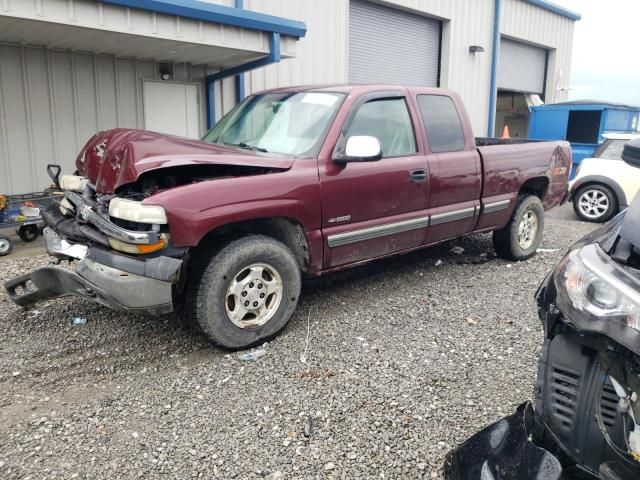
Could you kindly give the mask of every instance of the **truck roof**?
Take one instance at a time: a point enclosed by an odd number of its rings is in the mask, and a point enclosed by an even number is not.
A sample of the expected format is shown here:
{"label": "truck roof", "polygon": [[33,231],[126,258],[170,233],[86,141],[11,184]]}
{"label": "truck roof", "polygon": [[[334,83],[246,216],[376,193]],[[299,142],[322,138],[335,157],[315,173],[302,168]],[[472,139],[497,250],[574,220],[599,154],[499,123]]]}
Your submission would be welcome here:
{"label": "truck roof", "polygon": [[262,93],[308,92],[310,91],[317,92],[333,92],[359,94],[371,92],[393,90],[402,90],[417,93],[444,93],[452,96],[454,92],[446,89],[430,87],[408,86],[389,84],[318,84],[316,85],[308,85],[284,87],[271,89],[263,91]]}

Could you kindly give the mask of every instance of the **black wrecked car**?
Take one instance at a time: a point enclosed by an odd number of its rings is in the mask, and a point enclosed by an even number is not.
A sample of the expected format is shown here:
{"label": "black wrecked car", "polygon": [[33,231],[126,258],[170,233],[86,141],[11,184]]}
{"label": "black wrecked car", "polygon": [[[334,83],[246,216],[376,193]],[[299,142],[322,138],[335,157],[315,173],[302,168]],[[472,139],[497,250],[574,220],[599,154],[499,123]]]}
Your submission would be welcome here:
{"label": "black wrecked car", "polygon": [[[445,461],[445,478],[449,480],[548,480],[576,478],[598,478],[604,480],[640,480],[640,195],[634,199],[629,209],[575,244],[543,282],[536,294],[539,314],[545,333],[535,389],[535,407],[524,403],[515,413],[484,429],[449,453]],[[623,160],[640,168],[640,139],[626,145]]]}

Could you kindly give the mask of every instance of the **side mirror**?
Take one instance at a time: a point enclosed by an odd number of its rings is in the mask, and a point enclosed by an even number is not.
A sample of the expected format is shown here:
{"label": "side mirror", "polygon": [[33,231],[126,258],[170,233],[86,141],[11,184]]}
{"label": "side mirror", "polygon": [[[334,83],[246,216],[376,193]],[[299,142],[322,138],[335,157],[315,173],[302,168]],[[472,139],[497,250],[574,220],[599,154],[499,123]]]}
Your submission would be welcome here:
{"label": "side mirror", "polygon": [[338,152],[334,157],[334,161],[339,163],[376,161],[382,159],[382,149],[379,141],[376,137],[370,136],[350,136],[347,141],[343,152]]}
{"label": "side mirror", "polygon": [[622,155],[622,159],[629,165],[635,167],[640,167],[640,137],[627,143],[624,147]]}

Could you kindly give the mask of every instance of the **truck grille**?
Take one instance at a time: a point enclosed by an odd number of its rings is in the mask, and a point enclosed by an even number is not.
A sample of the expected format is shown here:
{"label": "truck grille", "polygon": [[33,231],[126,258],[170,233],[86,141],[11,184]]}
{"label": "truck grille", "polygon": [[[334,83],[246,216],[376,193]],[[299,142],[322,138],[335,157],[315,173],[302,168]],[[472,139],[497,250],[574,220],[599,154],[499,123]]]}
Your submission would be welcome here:
{"label": "truck grille", "polygon": [[575,416],[576,403],[580,382],[580,376],[575,372],[567,369],[554,366],[551,375],[551,410],[554,417],[565,430],[570,430],[574,422]]}

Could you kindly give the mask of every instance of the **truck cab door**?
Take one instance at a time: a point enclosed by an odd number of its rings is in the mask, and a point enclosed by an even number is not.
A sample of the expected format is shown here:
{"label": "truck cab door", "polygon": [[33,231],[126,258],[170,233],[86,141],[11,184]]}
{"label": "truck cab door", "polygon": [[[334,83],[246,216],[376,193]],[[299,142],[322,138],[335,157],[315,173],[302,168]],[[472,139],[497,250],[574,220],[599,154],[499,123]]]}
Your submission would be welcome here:
{"label": "truck cab door", "polygon": [[460,114],[463,105],[455,103],[453,98],[445,94],[418,94],[415,98],[426,135],[428,153],[429,183],[430,192],[428,202],[430,221],[426,242],[430,244],[469,233],[474,230],[478,218],[482,183],[481,172],[481,161],[466,116]]}
{"label": "truck cab door", "polygon": [[327,159],[319,165],[322,205],[322,224],[324,243],[324,269],[333,268],[374,258],[417,247],[425,241],[428,218],[426,210],[427,194],[427,164],[416,139],[417,116],[409,109],[404,92],[379,92],[372,95],[365,95],[356,100],[343,123],[336,150],[352,136],[372,136],[377,138],[382,148],[382,158],[376,161],[340,163]]}

